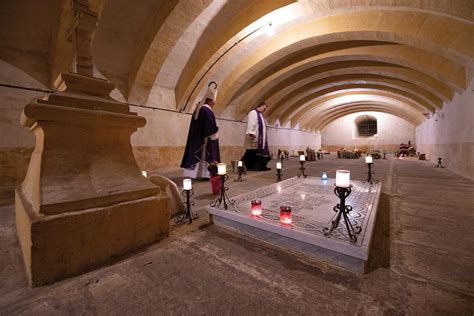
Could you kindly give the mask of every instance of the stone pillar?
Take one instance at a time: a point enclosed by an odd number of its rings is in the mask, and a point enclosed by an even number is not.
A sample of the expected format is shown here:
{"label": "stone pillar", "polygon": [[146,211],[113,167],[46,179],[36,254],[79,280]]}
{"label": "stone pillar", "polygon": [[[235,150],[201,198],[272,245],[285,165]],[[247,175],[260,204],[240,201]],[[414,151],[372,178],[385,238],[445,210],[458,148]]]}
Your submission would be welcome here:
{"label": "stone pillar", "polygon": [[35,133],[36,143],[25,179],[20,189],[16,189],[16,225],[31,286],[38,286],[49,283],[93,269],[129,252],[162,239],[168,235],[170,214],[166,207],[170,200],[154,185],[142,176],[132,152],[130,137],[139,128],[147,124],[145,119],[130,111],[127,104],[120,103],[110,98],[109,94],[114,87],[109,81],[71,73],[62,73],[55,84],[59,92],[51,94],[44,99],[37,99],[26,105],[22,114],[21,123]]}

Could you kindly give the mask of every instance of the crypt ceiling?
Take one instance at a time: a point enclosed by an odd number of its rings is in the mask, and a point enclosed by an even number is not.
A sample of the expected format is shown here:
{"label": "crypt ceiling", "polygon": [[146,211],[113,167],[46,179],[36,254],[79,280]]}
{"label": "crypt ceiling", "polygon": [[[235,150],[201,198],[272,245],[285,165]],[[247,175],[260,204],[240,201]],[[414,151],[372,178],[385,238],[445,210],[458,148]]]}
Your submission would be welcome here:
{"label": "crypt ceiling", "polygon": [[[112,0],[90,0],[90,6],[100,17],[92,45],[92,51],[97,72],[114,83],[123,98],[129,103],[147,105],[161,91],[169,91],[174,98],[161,106],[190,112],[211,79],[219,83],[219,94],[215,109],[218,116],[240,119],[263,98],[270,106],[266,115],[270,123],[318,131],[335,119],[354,112],[375,111],[390,113],[417,125],[465,89],[474,69],[474,1],[469,0],[220,0]],[[15,6],[8,1],[1,5],[0,18],[3,27],[0,34],[3,40],[0,58],[27,73],[49,88],[58,73],[68,69],[72,54],[67,32],[73,20],[69,1],[53,0],[41,1],[21,0]]]}

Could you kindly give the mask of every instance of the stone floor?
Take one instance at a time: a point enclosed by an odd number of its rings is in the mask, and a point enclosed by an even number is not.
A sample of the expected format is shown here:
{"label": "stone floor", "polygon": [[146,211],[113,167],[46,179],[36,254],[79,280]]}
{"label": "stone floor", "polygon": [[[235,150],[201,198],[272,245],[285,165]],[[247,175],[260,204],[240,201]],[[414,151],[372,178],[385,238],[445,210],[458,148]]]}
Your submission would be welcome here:
{"label": "stone floor", "polygon": [[[271,314],[299,315],[304,314],[379,314],[436,315],[441,314],[474,315],[474,182],[460,177],[445,169],[438,169],[430,162],[412,159],[396,160],[375,160],[376,179],[383,181],[382,193],[370,256],[369,273],[363,276],[354,274],[299,257],[250,239],[223,231],[209,224],[204,208],[212,197],[208,182],[194,183],[196,210],[201,217],[190,225],[174,226],[169,238],[142,251],[121,259],[106,267],[44,287],[32,289],[27,287],[18,240],[16,236],[13,205],[0,207],[0,315],[25,314],[43,315],[60,314],[193,314],[236,314],[240,315]],[[326,156],[324,160],[306,163],[308,173],[315,176],[326,170],[332,178],[336,169],[350,169],[352,179],[364,179],[366,170],[362,160],[344,160]],[[276,182],[275,170],[260,173],[248,172],[243,183],[230,181],[230,195],[237,195]],[[283,178],[296,176],[298,164],[295,157],[284,163]],[[178,169],[160,171],[180,184],[182,178]]]}

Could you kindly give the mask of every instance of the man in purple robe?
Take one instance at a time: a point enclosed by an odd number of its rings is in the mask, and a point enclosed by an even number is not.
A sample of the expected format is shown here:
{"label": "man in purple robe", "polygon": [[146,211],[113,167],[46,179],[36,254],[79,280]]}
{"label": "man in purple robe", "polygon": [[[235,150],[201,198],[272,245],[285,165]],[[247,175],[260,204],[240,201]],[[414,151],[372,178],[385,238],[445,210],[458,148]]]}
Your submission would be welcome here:
{"label": "man in purple robe", "polygon": [[216,123],[216,119],[212,107],[214,106],[217,94],[216,88],[212,88],[211,83],[204,98],[204,102],[198,104],[191,119],[185,150],[181,164],[181,168],[184,168],[184,176],[196,179],[205,179],[210,178],[208,167],[210,163],[215,163],[220,162],[220,155],[218,137],[218,127]]}
{"label": "man in purple robe", "polygon": [[247,120],[247,126],[245,143],[246,151],[242,160],[248,170],[263,171],[272,170],[266,166],[270,158],[269,150],[268,146],[266,124],[262,114],[265,112],[268,106],[262,100],[256,108],[248,113]]}

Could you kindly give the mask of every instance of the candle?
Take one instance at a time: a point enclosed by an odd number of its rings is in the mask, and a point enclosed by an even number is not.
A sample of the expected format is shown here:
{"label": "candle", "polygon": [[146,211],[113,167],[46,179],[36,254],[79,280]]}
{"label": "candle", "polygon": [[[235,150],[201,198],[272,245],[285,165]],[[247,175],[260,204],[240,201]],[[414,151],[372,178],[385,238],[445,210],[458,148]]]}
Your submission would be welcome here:
{"label": "candle", "polygon": [[242,161],[238,161],[238,167],[242,167],[243,166],[243,162]]}
{"label": "candle", "polygon": [[226,173],[226,164],[224,163],[218,163],[218,175],[225,175]]}
{"label": "candle", "polygon": [[370,156],[366,156],[365,158],[365,162],[368,163],[372,163],[373,161],[372,156],[368,155]]}
{"label": "candle", "polygon": [[305,161],[305,156],[304,155],[300,155],[300,161]]}
{"label": "candle", "polygon": [[252,200],[251,203],[251,214],[255,216],[258,216],[262,214],[261,200]]}
{"label": "candle", "polygon": [[323,180],[327,180],[328,176],[327,177],[327,173],[323,172],[321,174],[321,179]]}
{"label": "candle", "polygon": [[147,177],[147,172],[145,171],[141,171],[142,175],[145,177]]}
{"label": "candle", "polygon": [[281,162],[277,162],[276,165],[276,169],[282,169],[282,165]]}
{"label": "candle", "polygon": [[290,206],[281,206],[280,209],[280,222],[286,224],[291,224],[292,222],[292,210]]}
{"label": "candle", "polygon": [[336,173],[336,186],[339,187],[348,188],[350,185],[350,171],[348,170],[337,170]]}
{"label": "candle", "polygon": [[183,190],[184,190],[188,191],[192,189],[192,183],[191,179],[188,178],[183,180]]}

